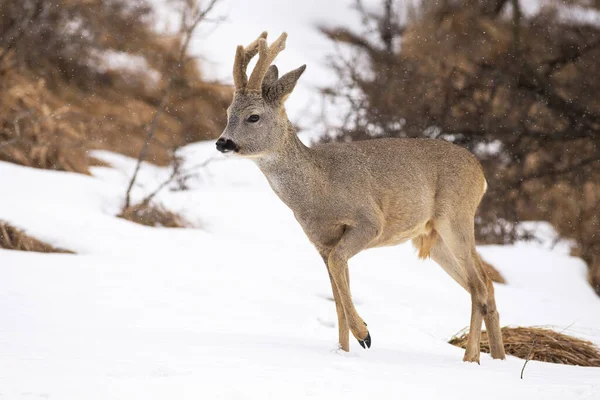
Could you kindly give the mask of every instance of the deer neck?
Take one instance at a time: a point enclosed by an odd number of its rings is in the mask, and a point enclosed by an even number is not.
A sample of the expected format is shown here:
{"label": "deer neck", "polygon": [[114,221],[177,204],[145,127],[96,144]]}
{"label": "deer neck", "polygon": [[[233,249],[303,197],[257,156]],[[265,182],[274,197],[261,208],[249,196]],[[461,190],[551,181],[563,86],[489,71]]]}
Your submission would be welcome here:
{"label": "deer neck", "polygon": [[281,147],[275,151],[255,160],[258,166],[265,176],[275,193],[295,212],[301,212],[302,208],[311,207],[323,180],[322,172],[319,167],[313,150],[303,144],[297,136],[293,128],[289,126],[285,134],[286,139]]}

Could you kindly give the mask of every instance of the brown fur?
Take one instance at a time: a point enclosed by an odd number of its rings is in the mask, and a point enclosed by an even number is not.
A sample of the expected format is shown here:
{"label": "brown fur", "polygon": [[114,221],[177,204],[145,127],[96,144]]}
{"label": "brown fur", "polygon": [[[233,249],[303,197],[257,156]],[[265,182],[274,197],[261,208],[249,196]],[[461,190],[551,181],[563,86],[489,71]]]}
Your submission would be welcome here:
{"label": "brown fur", "polygon": [[[431,250],[437,238],[437,234],[435,230],[432,230],[429,234],[425,234],[417,237],[413,239],[413,243],[414,247],[418,250],[418,257],[423,260],[431,257]],[[504,284],[507,283],[505,279],[499,271],[495,269],[492,265],[485,261],[481,260],[482,267],[485,273],[491,281]]]}
{"label": "brown fur", "polygon": [[[228,108],[228,124],[220,139],[234,144],[236,154],[253,160],[263,172],[274,191],[292,210],[296,218],[325,261],[331,281],[340,326],[339,337],[341,349],[349,351],[348,329],[361,344],[370,345],[370,336],[366,325],[355,309],[349,286],[348,260],[366,248],[394,245],[413,239],[424,258],[428,255],[472,295],[471,329],[464,360],[478,362],[481,327],[484,320],[490,337],[492,357],[505,358],[492,284],[487,276],[475,248],[474,233],[474,214],[487,186],[483,172],[476,158],[465,149],[442,140],[420,139],[382,139],[348,143],[331,143],[308,148],[301,143],[285,113],[283,105],[303,71],[304,66],[279,78],[275,66],[266,70],[262,64],[258,67],[263,72],[261,92],[238,86],[232,105]],[[257,115],[261,119],[251,122],[250,115]]]}
{"label": "brown fur", "polygon": [[427,234],[421,235],[417,237],[417,238],[413,240],[413,245],[417,248],[418,252],[418,257],[423,260],[431,256],[430,255],[431,249],[436,239],[436,233],[431,227],[431,223],[428,223],[428,227],[426,224],[426,228],[429,227],[431,231]]}

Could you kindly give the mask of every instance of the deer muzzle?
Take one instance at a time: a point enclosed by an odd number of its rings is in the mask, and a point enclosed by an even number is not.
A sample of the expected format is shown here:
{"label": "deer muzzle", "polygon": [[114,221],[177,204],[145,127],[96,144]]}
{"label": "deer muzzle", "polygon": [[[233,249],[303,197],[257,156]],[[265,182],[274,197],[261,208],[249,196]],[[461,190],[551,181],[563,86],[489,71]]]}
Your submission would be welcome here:
{"label": "deer muzzle", "polygon": [[238,151],[239,147],[232,140],[221,137],[217,140],[216,145],[216,149],[221,152],[225,153],[233,151],[234,152]]}

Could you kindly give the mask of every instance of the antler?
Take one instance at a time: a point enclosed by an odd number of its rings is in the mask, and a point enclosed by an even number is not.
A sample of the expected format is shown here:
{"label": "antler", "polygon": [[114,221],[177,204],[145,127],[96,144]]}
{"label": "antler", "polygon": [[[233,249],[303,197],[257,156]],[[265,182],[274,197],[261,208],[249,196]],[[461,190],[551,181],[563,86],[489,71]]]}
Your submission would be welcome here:
{"label": "antler", "polygon": [[261,40],[266,42],[267,32],[265,31],[258,38],[245,48],[242,46],[237,47],[233,70],[234,83],[237,90],[246,87],[247,79],[246,70],[250,61],[259,51],[259,43]]}
{"label": "antler", "polygon": [[265,38],[259,38],[258,41],[259,58],[255,67],[250,77],[247,85],[247,89],[252,90],[261,90],[262,81],[269,67],[275,58],[285,47],[285,42],[287,38],[287,33],[283,32],[276,41],[271,44],[271,46],[267,47],[267,43]]}

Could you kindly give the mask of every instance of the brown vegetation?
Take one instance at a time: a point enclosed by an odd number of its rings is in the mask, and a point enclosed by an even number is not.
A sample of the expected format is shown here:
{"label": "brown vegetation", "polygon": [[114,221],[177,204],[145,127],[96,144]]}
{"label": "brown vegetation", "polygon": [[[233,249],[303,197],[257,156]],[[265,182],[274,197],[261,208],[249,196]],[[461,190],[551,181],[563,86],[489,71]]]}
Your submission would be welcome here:
{"label": "brown vegetation", "polygon": [[504,284],[506,283],[506,281],[500,272],[495,269],[492,265],[487,262],[483,260],[482,261],[483,269],[490,279],[494,282]]}
{"label": "brown vegetation", "polygon": [[[502,334],[506,353],[520,358],[560,364],[594,367],[600,367],[600,349],[591,342],[540,327],[502,327]],[[466,348],[467,334],[462,331],[450,339],[449,343],[457,347]],[[490,353],[487,332],[483,331],[481,338],[481,352]]]}
{"label": "brown vegetation", "polygon": [[182,228],[192,226],[184,218],[160,205],[145,203],[139,203],[123,209],[118,217],[140,224],[153,227]]}
{"label": "brown vegetation", "polygon": [[332,129],[333,136],[341,140],[357,140],[381,136],[442,138],[467,147],[477,155],[485,168],[489,189],[480,208],[477,224],[479,240],[486,243],[508,243],[516,238],[515,223],[524,220],[547,220],[565,237],[573,238],[579,244],[575,252],[589,264],[591,284],[600,295],[600,116],[600,104],[597,100],[600,83],[597,72],[600,67],[600,29],[599,25],[568,18],[571,5],[600,13],[600,3],[573,0],[544,7],[535,16],[522,15],[519,0],[461,0],[427,1],[418,9],[396,9],[391,0],[384,0],[377,10],[367,10],[360,1],[355,2],[364,20],[363,33],[346,27],[321,29],[331,40],[350,45],[354,52],[351,61],[336,61],[333,66],[341,77],[339,86],[327,89],[325,94],[347,101],[351,109],[343,124]]}
{"label": "brown vegetation", "polygon": [[0,248],[4,249],[26,251],[50,253],[73,253],[67,250],[56,248],[50,245],[28,235],[21,230],[5,222],[0,221]]}
{"label": "brown vegetation", "polygon": [[[155,132],[148,148],[147,160],[159,164],[168,164],[171,160],[171,150],[187,143],[216,137],[224,127],[225,110],[231,98],[231,88],[222,85],[204,82],[195,59],[187,59],[182,69],[178,64],[181,36],[162,34],[155,31],[151,7],[144,1],[107,0],[73,1],[24,0],[20,1],[0,0],[0,159],[34,167],[88,173],[88,167],[97,162],[88,155],[90,149],[106,149],[137,157],[146,139],[148,127],[161,101],[168,104],[157,119]],[[171,81],[172,71],[176,68],[180,71],[175,82]],[[175,8],[186,1],[182,0],[170,3]]]}

